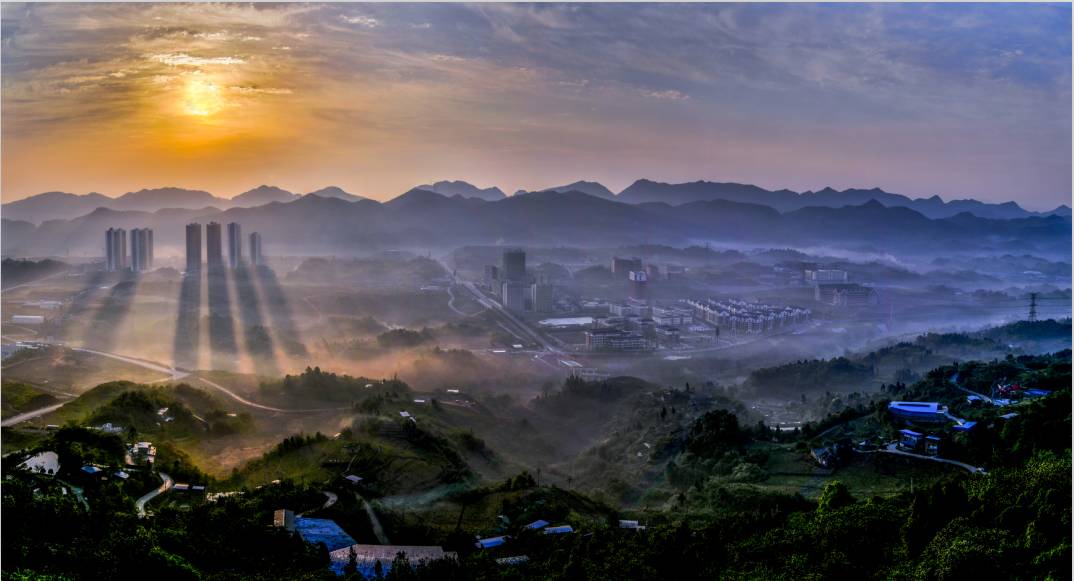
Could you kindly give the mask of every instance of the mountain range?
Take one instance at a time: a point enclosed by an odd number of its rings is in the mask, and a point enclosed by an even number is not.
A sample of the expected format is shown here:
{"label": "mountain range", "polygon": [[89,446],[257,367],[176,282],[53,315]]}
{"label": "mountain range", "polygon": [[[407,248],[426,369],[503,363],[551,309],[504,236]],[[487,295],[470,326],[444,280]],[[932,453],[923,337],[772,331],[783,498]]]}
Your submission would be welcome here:
{"label": "mountain range", "polygon": [[[642,243],[684,245],[710,242],[776,246],[828,245],[867,251],[942,254],[962,249],[1007,252],[1013,249],[1039,255],[1069,256],[1071,244],[1071,218],[1057,215],[990,219],[966,212],[943,218],[932,218],[908,206],[889,207],[876,199],[840,207],[810,206],[784,211],[767,205],[720,199],[686,201],[676,204],[663,201],[626,202],[578,191],[536,191],[491,201],[415,188],[387,202],[308,195],[251,206],[143,209],[100,207],[76,218],[47,220],[39,224],[11,219],[4,206],[2,248],[7,256],[100,255],[102,233],[109,227],[154,227],[159,256],[181,251],[183,225],[191,221],[240,222],[246,232],[261,232],[267,253],[352,255],[379,249],[406,248],[418,249],[447,248],[469,244],[598,245],[613,246]],[[285,197],[267,188],[249,198]]]}
{"label": "mountain range", "polygon": [[[1054,215],[1071,217],[1071,209],[1064,205],[1049,212],[1029,212],[1014,202],[988,203],[970,199],[945,201],[937,196],[914,199],[877,188],[837,190],[830,188],[800,193],[785,189],[773,191],[749,184],[701,181],[671,184],[639,179],[617,194],[598,182],[580,181],[539,191],[556,193],[579,192],[599,198],[632,204],[657,203],[680,205],[693,202],[718,200],[763,205],[784,213],[809,207],[842,207],[876,201],[887,207],[906,207],[932,219],[947,218],[966,212],[982,218],[1007,219]],[[155,211],[166,208],[185,209],[251,207],[274,202],[291,202],[302,196],[271,185],[262,185],[229,199],[215,196],[205,191],[176,188],[145,189],[112,198],[96,193],[81,195],[59,192],[47,192],[3,205],[3,218],[39,223],[51,219],[69,219],[86,214],[100,207],[121,210]],[[447,196],[496,202],[508,197],[498,187],[480,188],[464,181],[439,181],[411,189]],[[353,201],[364,200],[333,185],[307,194]],[[532,193],[520,189],[515,196]]]}
{"label": "mountain range", "polygon": [[[62,192],[49,192],[28,197],[2,206],[2,218],[38,223],[55,219],[70,219],[87,214],[99,208],[153,212],[164,209],[188,209],[250,207],[276,202],[291,202],[303,196],[274,186],[262,185],[231,198],[222,198],[205,191],[170,187],[141,190],[127,193],[115,198],[96,193],[81,195]],[[352,201],[365,199],[334,186],[330,186],[307,194],[322,197],[332,197]]]}

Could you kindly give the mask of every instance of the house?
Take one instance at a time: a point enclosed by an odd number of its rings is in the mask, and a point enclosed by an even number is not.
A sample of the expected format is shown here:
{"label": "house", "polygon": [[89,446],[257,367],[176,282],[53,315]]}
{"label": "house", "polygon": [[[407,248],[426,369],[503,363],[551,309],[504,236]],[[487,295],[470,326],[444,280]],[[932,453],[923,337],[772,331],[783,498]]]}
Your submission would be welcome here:
{"label": "house", "polygon": [[930,435],[925,438],[924,450],[926,455],[937,456],[939,452],[941,439],[939,436],[934,435]]}
{"label": "house", "polygon": [[153,446],[151,442],[144,441],[138,442],[131,446],[130,450],[130,454],[132,461],[135,465],[141,464],[142,465],[152,466],[155,462],[155,458],[158,450]]}
{"label": "house", "polygon": [[900,430],[900,440],[897,447],[904,449],[904,450],[915,451],[919,449],[923,438],[923,434],[907,429]]}
{"label": "house", "polygon": [[543,532],[545,534],[565,534],[574,532],[573,528],[569,525],[561,525],[559,526],[549,527],[544,529]]}
{"label": "house", "polygon": [[129,474],[123,470],[119,470],[113,475],[116,477],[122,480],[126,480],[129,478]]}
{"label": "house", "polygon": [[499,537],[494,537],[482,539],[478,539],[475,545],[476,548],[485,549],[496,547],[505,544],[508,539],[508,536],[497,536]]}
{"label": "house", "polygon": [[968,432],[972,430],[978,423],[974,421],[964,421],[951,427],[955,431],[964,432]]}
{"label": "house", "polygon": [[639,525],[639,521],[635,520],[619,520],[619,529],[641,530],[645,530],[647,526]]}
{"label": "house", "polygon": [[181,492],[186,492],[190,490],[190,485],[186,483],[177,483],[172,487],[174,491]]}
{"label": "house", "polygon": [[551,524],[547,521],[543,520],[538,520],[524,526],[524,529],[533,530],[539,530]]}
{"label": "house", "polygon": [[352,484],[352,485],[356,485],[363,481],[363,478],[352,474],[347,475],[343,478]]}
{"label": "house", "polygon": [[442,547],[436,546],[367,545],[363,544],[354,544],[349,546],[330,551],[330,569],[338,575],[343,575],[348,565],[353,561],[356,570],[368,579],[376,578],[378,562],[381,575],[387,575],[391,568],[396,557],[401,554],[405,555],[411,565],[415,565],[441,559],[456,559],[456,553],[444,551]]}
{"label": "house", "polygon": [[279,509],[274,512],[273,526],[277,528],[284,528],[289,531],[295,531],[295,517],[293,511],[284,509]]}
{"label": "house", "polygon": [[190,487],[190,491],[195,494],[206,494],[206,486],[202,485],[193,485]]}
{"label": "house", "polygon": [[82,472],[91,476],[98,475],[103,470],[95,466],[90,465],[86,465],[81,468]]}

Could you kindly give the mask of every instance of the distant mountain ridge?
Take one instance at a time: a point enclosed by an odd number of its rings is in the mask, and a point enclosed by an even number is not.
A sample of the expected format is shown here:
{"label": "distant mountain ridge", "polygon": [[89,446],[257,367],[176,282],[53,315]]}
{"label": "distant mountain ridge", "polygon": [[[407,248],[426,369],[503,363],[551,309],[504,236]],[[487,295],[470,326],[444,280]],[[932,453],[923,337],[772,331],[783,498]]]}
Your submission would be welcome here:
{"label": "distant mountain ridge", "polygon": [[721,199],[736,202],[764,204],[781,212],[788,212],[808,207],[840,207],[850,205],[858,205],[874,200],[888,207],[907,207],[933,219],[950,217],[966,211],[983,218],[1010,219],[1053,214],[1062,215],[1064,207],[1069,217],[1069,208],[1063,205],[1050,212],[1040,213],[1027,211],[1014,202],[995,204],[970,199],[945,202],[938,196],[914,199],[900,194],[889,193],[879,188],[838,190],[828,187],[816,192],[808,191],[801,193],[786,189],[772,191],[748,184],[701,181],[671,184],[639,179],[618,194],[617,199],[629,203],[663,202],[675,205],[698,201]]}
{"label": "distant mountain ridge", "polygon": [[476,198],[488,201],[497,201],[506,197],[503,191],[497,187],[479,188],[467,182],[459,180],[460,181],[438,181],[433,184],[419,185],[415,189],[434,192],[446,196],[453,196],[457,195],[467,198]]}
{"label": "distant mountain ridge", "polygon": [[820,245],[878,252],[934,253],[963,248],[1004,253],[1013,249],[1043,255],[1070,256],[1071,219],[1057,216],[989,220],[964,212],[948,218],[932,219],[908,207],[888,207],[876,200],[842,207],[811,206],[782,213],[766,205],[715,199],[673,205],[663,202],[625,203],[580,192],[532,192],[491,202],[459,195],[449,196],[417,188],[385,203],[306,195],[288,203],[274,202],[253,207],[164,209],[153,212],[101,208],[73,219],[47,221],[37,226],[3,217],[3,254],[11,256],[61,256],[71,252],[99,255],[103,231],[110,227],[154,227],[159,256],[182,251],[183,225],[191,221],[240,222],[246,230],[261,232],[267,248],[282,253],[343,255],[375,249],[441,249],[471,244],[574,245],[618,246],[643,243],[679,246],[711,242],[778,247]]}
{"label": "distant mountain ridge", "polygon": [[[598,182],[581,181],[540,191],[557,193],[578,192],[602,199],[633,204],[663,203],[675,206],[702,201],[724,200],[730,202],[764,205],[784,214],[809,207],[837,207],[861,205],[874,200],[887,207],[906,207],[932,219],[948,218],[966,212],[982,218],[1007,219],[1050,216],[1071,217],[1071,209],[1065,204],[1049,212],[1029,212],[1014,202],[988,203],[970,199],[945,201],[937,196],[913,199],[877,188],[837,190],[829,187],[818,191],[769,190],[750,184],[701,181],[673,184],[640,179],[617,194]],[[205,191],[170,187],[140,190],[112,198],[95,193],[80,195],[61,192],[47,192],[2,205],[3,218],[36,223],[54,219],[70,219],[87,214],[100,207],[122,210],[156,211],[167,208],[187,209],[253,207],[275,202],[284,203],[292,202],[304,196],[274,186],[262,185],[229,199],[215,196]],[[437,181],[414,188],[397,199],[417,190],[443,196],[495,202],[508,198],[498,187],[479,188],[466,181]],[[333,185],[307,194],[352,202],[366,200]],[[514,195],[539,193],[520,190]]]}

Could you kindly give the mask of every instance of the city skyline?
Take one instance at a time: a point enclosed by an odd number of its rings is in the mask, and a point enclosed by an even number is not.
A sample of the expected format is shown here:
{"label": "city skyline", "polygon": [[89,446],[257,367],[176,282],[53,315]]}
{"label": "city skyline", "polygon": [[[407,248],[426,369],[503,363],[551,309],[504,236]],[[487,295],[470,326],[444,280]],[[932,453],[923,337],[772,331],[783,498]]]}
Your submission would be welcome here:
{"label": "city skyline", "polygon": [[1028,209],[1045,210],[1070,202],[1070,6],[809,5],[696,5],[674,10],[652,5],[154,5],[3,5],[4,202],[52,190],[115,196],[146,187],[181,186],[231,197],[264,182],[302,193],[329,185],[382,201],[417,185],[443,179],[460,179],[510,192],[594,179],[617,191],[639,177],[675,183],[703,179],[800,190],[873,186],[915,197],[974,198],[992,202],[1014,200]]}

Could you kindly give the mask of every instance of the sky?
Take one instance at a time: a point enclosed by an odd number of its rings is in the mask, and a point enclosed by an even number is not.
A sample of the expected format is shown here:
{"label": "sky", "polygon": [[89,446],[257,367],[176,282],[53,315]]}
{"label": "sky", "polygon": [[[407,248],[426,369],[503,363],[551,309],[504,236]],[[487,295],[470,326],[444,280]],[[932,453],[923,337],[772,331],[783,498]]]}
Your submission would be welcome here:
{"label": "sky", "polygon": [[1071,201],[1071,6],[1034,4],[611,4],[5,4],[1,5],[2,199],[7,202],[48,190],[113,195],[149,187],[199,188],[227,198],[264,183],[301,193],[332,185],[374,199],[389,199],[419,184],[453,178],[510,192],[551,187],[582,179],[596,180],[617,192],[639,178],[670,182],[706,180],[752,183],[771,189],[878,188],[918,197],[938,194],[945,199],[1015,200],[1028,209],[1049,209]]}

